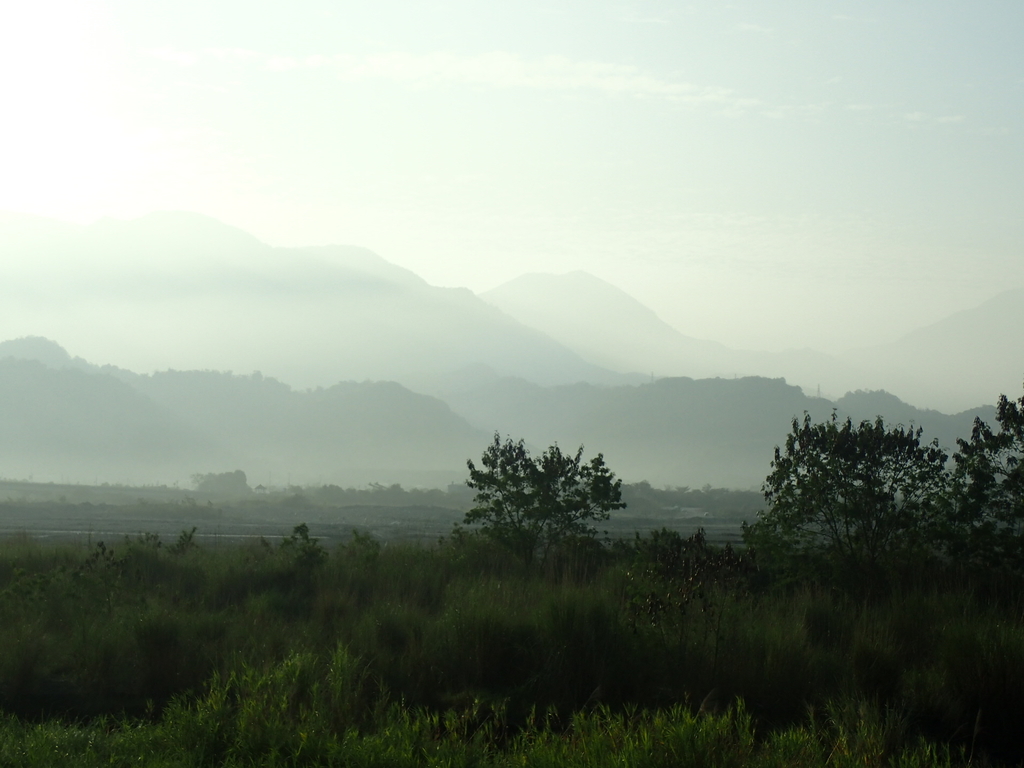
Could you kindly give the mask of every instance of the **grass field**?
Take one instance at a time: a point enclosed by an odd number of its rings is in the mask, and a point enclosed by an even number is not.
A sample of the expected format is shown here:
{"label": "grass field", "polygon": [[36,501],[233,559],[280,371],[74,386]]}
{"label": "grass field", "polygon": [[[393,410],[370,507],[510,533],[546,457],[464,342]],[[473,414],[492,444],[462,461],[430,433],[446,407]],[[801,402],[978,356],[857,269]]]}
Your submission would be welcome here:
{"label": "grass field", "polygon": [[280,538],[213,547],[184,532],[176,539],[145,535],[101,543],[51,544],[24,536],[5,539],[0,551],[0,703],[7,715],[0,728],[0,765],[139,765],[259,765],[332,764],[565,765],[931,765],[991,761],[1016,764],[1024,757],[1024,631],[1019,583],[942,571],[868,602],[811,586],[778,588],[761,572],[725,580],[706,570],[696,583],[650,567],[650,548],[627,541],[613,547],[567,547],[542,570],[530,568],[474,535],[431,545],[382,543],[365,533],[328,548],[299,526]]}

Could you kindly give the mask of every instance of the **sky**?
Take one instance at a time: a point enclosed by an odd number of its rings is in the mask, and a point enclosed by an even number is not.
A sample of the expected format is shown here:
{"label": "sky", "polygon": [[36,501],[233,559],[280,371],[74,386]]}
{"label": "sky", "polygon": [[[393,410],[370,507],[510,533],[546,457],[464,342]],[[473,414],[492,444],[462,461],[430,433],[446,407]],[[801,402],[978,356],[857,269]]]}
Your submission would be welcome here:
{"label": "sky", "polygon": [[526,272],[586,270],[627,290],[683,333],[748,349],[815,348],[830,352],[887,341],[1024,283],[1024,6],[1018,2],[863,2],[828,0],[773,2],[393,2],[177,0],[37,0],[5,7],[0,32],[0,209],[84,223],[163,210],[200,211],[280,246],[340,243],[364,246],[434,283],[484,291]]}

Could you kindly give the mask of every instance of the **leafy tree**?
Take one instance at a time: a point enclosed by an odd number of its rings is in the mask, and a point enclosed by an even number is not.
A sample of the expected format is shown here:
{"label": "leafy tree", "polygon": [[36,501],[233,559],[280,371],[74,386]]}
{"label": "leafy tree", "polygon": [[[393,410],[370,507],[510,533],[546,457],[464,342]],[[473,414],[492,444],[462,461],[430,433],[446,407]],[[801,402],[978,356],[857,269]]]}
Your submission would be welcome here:
{"label": "leafy tree", "polygon": [[230,472],[218,473],[197,473],[192,475],[191,479],[197,491],[217,496],[234,497],[242,497],[250,495],[252,490],[248,487],[246,474],[241,469]]}
{"label": "leafy tree", "polygon": [[516,442],[509,438],[502,442],[498,433],[484,452],[478,469],[471,459],[467,463],[470,475],[467,485],[476,491],[475,506],[466,513],[464,523],[480,524],[482,533],[508,547],[529,563],[539,551],[543,562],[553,547],[570,537],[592,537],[597,534],[591,523],[608,519],[610,511],[626,506],[621,501],[621,483],[605,465],[603,455],[599,454],[589,462],[583,462],[583,446],[573,455],[564,454],[556,444],[547,449],[540,458],[532,458],[522,439]]}
{"label": "leafy tree", "polygon": [[755,545],[763,556],[821,562],[864,586],[872,586],[907,555],[918,554],[931,546],[947,486],[946,455],[935,442],[921,445],[921,429],[887,428],[881,417],[855,426],[850,418],[841,423],[834,412],[830,421],[814,424],[806,412],[802,423],[795,417],[783,450],[776,446],[772,469],[762,488],[768,508],[745,533],[747,542]]}
{"label": "leafy tree", "polygon": [[956,464],[957,487],[955,516],[949,531],[948,542],[952,555],[978,559],[989,565],[998,564],[1019,568],[1024,567],[1024,395],[1016,402],[1001,394],[997,406],[996,419],[999,427],[996,432],[978,417],[975,421],[970,440],[958,439],[958,450],[953,457]]}

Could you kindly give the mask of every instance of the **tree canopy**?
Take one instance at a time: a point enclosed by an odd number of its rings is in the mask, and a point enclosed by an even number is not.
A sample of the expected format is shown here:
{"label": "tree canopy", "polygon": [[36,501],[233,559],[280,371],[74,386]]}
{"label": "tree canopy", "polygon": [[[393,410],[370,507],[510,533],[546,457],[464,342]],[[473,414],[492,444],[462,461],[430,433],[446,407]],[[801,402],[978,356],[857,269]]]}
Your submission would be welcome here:
{"label": "tree canopy", "polygon": [[476,491],[475,505],[465,516],[465,524],[479,525],[483,534],[505,545],[529,563],[539,553],[543,562],[554,546],[570,537],[593,537],[597,532],[592,523],[608,519],[610,511],[624,507],[621,498],[621,483],[607,467],[601,453],[588,462],[583,461],[583,445],[572,455],[563,453],[557,444],[551,446],[538,458],[532,457],[523,440],[515,441],[508,437],[503,443],[498,433],[484,452],[479,469],[470,459],[467,463],[470,475],[467,485]]}
{"label": "tree canopy", "polygon": [[958,440],[958,450],[955,455],[957,491],[954,501],[954,517],[951,524],[950,544],[957,555],[981,560],[990,565],[997,563],[1019,568],[1024,566],[1024,395],[1016,402],[1001,394],[997,404],[996,417],[998,428],[994,430],[979,418],[975,420],[970,440]]}
{"label": "tree canopy", "polygon": [[921,430],[886,426],[881,418],[855,425],[850,418],[840,422],[835,414],[826,422],[815,424],[806,413],[802,423],[795,417],[784,448],[777,448],[762,490],[769,508],[747,532],[746,539],[767,554],[820,560],[852,577],[879,578],[903,556],[928,547],[948,478],[945,468],[948,455],[935,443],[921,444]]}

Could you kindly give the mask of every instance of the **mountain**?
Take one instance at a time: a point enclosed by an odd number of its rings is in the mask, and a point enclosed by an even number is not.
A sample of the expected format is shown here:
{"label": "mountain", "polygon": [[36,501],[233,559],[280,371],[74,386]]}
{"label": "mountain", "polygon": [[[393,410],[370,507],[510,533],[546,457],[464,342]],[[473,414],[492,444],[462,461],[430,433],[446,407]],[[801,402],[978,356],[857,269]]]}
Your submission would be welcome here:
{"label": "mountain", "polygon": [[[349,382],[302,392],[260,374],[245,376],[207,371],[165,372],[144,376],[121,370],[108,371],[71,357],[59,345],[39,339],[0,344],[0,476],[57,480],[151,483],[185,482],[193,474],[244,468],[254,483],[329,483],[356,485],[377,482],[438,486],[462,479],[466,459],[476,453],[488,437],[452,412],[445,403],[390,382]],[[42,353],[46,363],[16,355]]]}
{"label": "mountain", "polygon": [[556,442],[565,448],[587,447],[589,457],[600,450],[611,468],[628,482],[647,480],[653,484],[758,488],[768,472],[775,446],[783,444],[794,420],[809,412],[816,421],[830,418],[834,408],[841,419],[848,414],[857,421],[883,416],[887,423],[922,426],[925,440],[936,438],[949,450],[956,449],[955,438],[969,436],[975,415],[994,423],[993,406],[951,416],[932,411],[921,411],[884,392],[854,393],[837,402],[806,396],[799,387],[789,385],[782,379],[749,377],[729,379],[668,378],[637,386],[601,387],[585,384],[544,388],[521,380],[504,379],[448,398],[453,410],[484,431],[523,438],[537,450]]}
{"label": "mountain", "polygon": [[462,479],[466,459],[475,454],[488,435],[472,427],[440,400],[413,392],[394,382],[343,382],[329,387],[297,392],[276,380],[257,374],[243,376],[207,371],[166,371],[139,378],[136,388],[196,430],[227,441],[238,466],[244,466],[251,477],[269,478],[272,474],[282,483],[287,473],[291,481],[361,485],[371,482],[402,482],[414,485],[442,485]]}
{"label": "mountain", "polygon": [[866,371],[873,386],[900,393],[901,397],[952,412],[983,403],[994,403],[1001,393],[1013,398],[1019,396],[1024,378],[1024,345],[1020,338],[1020,329],[1024,327],[1024,289],[1013,289],[1002,293],[976,307],[957,312],[940,321],[921,328],[889,344],[854,350],[843,357],[847,362]]}
{"label": "mountain", "polygon": [[462,372],[472,371],[469,381],[511,375],[546,384],[586,381],[617,383],[633,380],[590,363],[543,334],[523,325],[465,289],[438,288],[363,248],[333,246],[310,248],[275,248],[216,220],[189,213],[160,213],[129,221],[103,220],[85,228],[22,217],[0,221],[0,248],[10,264],[0,285],[0,327],[7,337],[38,335],[60,339],[94,361],[110,361],[134,370],[195,369],[262,371],[301,388],[330,385],[342,380],[398,380],[421,391],[464,385]]}
{"label": "mountain", "polygon": [[731,351],[721,344],[687,337],[664,322],[650,309],[620,289],[586,272],[577,271],[561,275],[526,274],[480,295],[484,299],[521,322],[550,336],[588,361],[614,370],[652,372],[665,375],[665,365],[682,364],[692,367],[692,376],[701,377],[734,373],[728,369]]}
{"label": "mountain", "polygon": [[0,359],[0,475],[9,478],[30,478],[53,481],[62,479],[86,482],[144,482],[181,477],[226,457],[214,439],[192,428],[124,382],[108,375],[94,374],[70,367],[51,368],[38,361],[9,358]]}
{"label": "mountain", "polygon": [[793,419],[807,412],[820,421],[834,412],[858,421],[883,416],[888,423],[921,426],[926,440],[936,438],[948,449],[955,448],[956,437],[968,437],[975,415],[993,424],[994,406],[951,415],[917,409],[885,392],[853,392],[835,402],[809,396],[783,380],[754,377],[726,379],[667,378],[643,385],[599,386],[584,383],[545,387],[521,379],[481,377],[476,386],[449,393],[448,402],[413,392],[393,382],[347,382],[300,392],[259,372],[246,376],[211,371],[167,371],[146,375],[93,365],[46,339],[23,339],[0,343],[0,476],[147,482],[184,481],[193,474],[243,468],[254,483],[332,483],[354,486],[374,482],[435,486],[463,480],[466,459],[477,457],[494,432],[524,438],[538,452],[555,442],[570,450],[583,443],[590,453],[603,452],[612,470],[629,482],[646,480],[655,484],[757,488],[766,475],[775,445],[783,444]]}
{"label": "mountain", "polygon": [[0,359],[9,358],[24,360],[33,360],[41,363],[48,368],[75,368],[87,370],[91,370],[95,368],[81,358],[72,358],[65,349],[55,342],[46,338],[37,336],[0,341]]}
{"label": "mountain", "polygon": [[856,372],[832,356],[810,350],[795,350],[773,353],[731,349],[719,343],[686,336],[660,319],[653,311],[620,289],[586,272],[578,271],[565,274],[527,274],[481,294],[483,298],[529,327],[539,330],[575,352],[589,362],[612,370],[638,372],[661,376],[684,376],[694,378],[749,376],[784,378],[811,390],[823,385],[827,391],[842,391],[863,384]]}
{"label": "mountain", "polygon": [[995,407],[991,405],[978,407],[950,415],[931,409],[919,409],[904,402],[899,398],[887,392],[858,390],[846,394],[834,403],[839,414],[850,416],[856,422],[874,419],[881,414],[890,425],[901,424],[906,427],[922,428],[926,440],[936,439],[950,453],[956,450],[958,438],[969,439],[975,417],[995,426]]}

